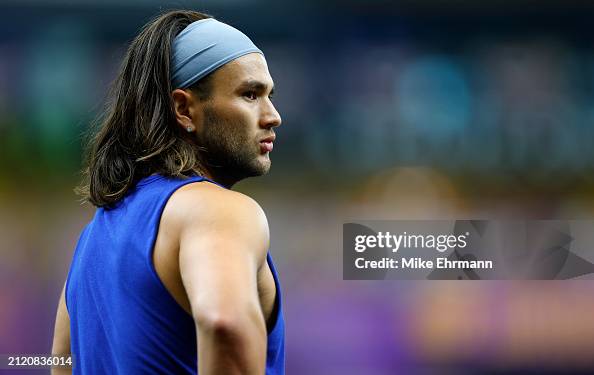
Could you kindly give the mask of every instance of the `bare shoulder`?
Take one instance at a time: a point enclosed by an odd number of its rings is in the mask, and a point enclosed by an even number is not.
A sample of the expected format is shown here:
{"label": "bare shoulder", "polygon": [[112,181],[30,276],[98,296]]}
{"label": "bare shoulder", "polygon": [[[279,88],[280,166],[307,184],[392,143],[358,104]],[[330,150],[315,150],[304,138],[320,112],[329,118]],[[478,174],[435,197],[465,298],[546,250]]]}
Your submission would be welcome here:
{"label": "bare shoulder", "polygon": [[186,185],[177,190],[170,199],[169,206],[179,215],[181,215],[180,219],[200,220],[202,218],[210,221],[223,218],[231,220],[252,219],[266,220],[264,212],[258,203],[250,197],[242,193],[223,188],[217,185],[207,182],[199,182]]}
{"label": "bare shoulder", "polygon": [[203,235],[209,234],[230,234],[259,245],[258,248],[267,248],[269,241],[268,223],[264,212],[258,203],[250,197],[241,193],[226,189],[209,182],[200,182],[186,185],[177,190],[171,197],[163,214],[166,220],[177,229],[181,237],[185,234],[199,232]]}

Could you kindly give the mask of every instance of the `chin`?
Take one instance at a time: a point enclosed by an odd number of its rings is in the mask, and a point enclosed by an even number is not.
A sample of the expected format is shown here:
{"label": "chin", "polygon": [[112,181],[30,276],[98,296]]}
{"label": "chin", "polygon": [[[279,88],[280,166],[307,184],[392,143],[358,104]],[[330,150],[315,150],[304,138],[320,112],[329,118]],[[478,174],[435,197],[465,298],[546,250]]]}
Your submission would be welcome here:
{"label": "chin", "polygon": [[270,171],[271,165],[269,162],[268,164],[261,166],[261,167],[258,172],[258,175],[265,175]]}
{"label": "chin", "polygon": [[264,175],[268,173],[271,167],[271,161],[268,156],[269,155],[263,155],[256,160],[254,164],[255,164],[253,170],[253,176],[260,176]]}

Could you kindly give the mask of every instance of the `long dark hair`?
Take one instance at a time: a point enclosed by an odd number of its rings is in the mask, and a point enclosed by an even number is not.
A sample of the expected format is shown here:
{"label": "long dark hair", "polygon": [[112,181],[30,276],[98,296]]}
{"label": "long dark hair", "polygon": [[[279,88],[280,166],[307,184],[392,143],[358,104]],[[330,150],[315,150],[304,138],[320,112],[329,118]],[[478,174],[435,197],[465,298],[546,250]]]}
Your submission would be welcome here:
{"label": "long dark hair", "polygon": [[[83,180],[75,190],[85,200],[96,206],[110,208],[117,202],[142,178],[157,172],[167,176],[186,177],[202,173],[196,145],[190,141],[176,122],[171,94],[173,90],[170,78],[170,60],[173,39],[191,22],[211,17],[198,11],[176,10],[162,13],[144,26],[139,34],[131,43],[127,51],[116,79],[112,84],[104,111],[94,120],[87,146]],[[207,78],[190,87],[202,100],[207,94]]]}

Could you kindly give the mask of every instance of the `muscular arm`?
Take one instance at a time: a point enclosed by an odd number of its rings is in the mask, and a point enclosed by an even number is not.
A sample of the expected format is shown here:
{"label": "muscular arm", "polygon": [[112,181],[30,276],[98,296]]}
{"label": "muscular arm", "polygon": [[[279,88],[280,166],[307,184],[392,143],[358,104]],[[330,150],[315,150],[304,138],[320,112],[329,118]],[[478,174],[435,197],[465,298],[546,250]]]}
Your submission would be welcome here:
{"label": "muscular arm", "polygon": [[252,200],[244,195],[207,184],[195,184],[187,187],[176,199],[189,209],[184,211],[180,233],[180,249],[179,256],[181,277],[189,300],[197,331],[199,374],[263,374],[265,370],[266,348],[266,326],[259,302],[257,286],[258,269],[265,263],[269,238],[267,221],[260,207]]}
{"label": "muscular arm", "polygon": [[[52,349],[52,355],[69,356],[71,351],[70,348],[70,322],[68,313],[65,302],[65,287],[64,285],[58,305],[56,316]],[[51,374],[54,375],[63,375],[72,373],[72,369],[52,369]]]}

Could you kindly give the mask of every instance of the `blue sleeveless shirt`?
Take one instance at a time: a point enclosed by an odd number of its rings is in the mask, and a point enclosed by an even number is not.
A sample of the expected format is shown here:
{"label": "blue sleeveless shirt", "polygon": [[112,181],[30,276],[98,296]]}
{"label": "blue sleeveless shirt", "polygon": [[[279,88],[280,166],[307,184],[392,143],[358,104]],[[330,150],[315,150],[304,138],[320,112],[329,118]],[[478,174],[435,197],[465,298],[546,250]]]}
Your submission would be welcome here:
{"label": "blue sleeveless shirt", "polygon": [[[71,350],[75,362],[73,374],[197,374],[197,350],[195,325],[192,317],[172,297],[156,273],[152,259],[152,255],[162,212],[169,198],[182,185],[206,180],[201,177],[182,179],[167,178],[160,175],[153,175],[141,180],[112,210],[98,208],[92,221],[84,228],[76,246],[66,285],[65,299],[70,318]],[[272,259],[268,252],[267,259],[276,287],[276,296],[272,328],[268,331],[266,366],[266,375],[284,374],[284,320],[282,310],[280,284]]]}

